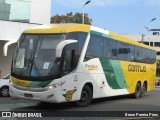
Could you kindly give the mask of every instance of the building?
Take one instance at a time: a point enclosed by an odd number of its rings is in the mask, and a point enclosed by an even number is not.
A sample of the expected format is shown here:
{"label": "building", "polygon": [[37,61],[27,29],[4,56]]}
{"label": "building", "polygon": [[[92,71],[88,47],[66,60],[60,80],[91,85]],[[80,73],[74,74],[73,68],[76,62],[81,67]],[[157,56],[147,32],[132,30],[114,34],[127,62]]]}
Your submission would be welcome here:
{"label": "building", "polygon": [[[50,23],[51,9],[51,0],[0,0],[0,77],[10,73],[10,69],[12,57],[13,52],[15,48],[15,42],[19,39],[20,35],[25,29],[42,24],[48,24]],[[8,48],[8,51],[4,51],[4,48]],[[7,55],[6,57],[4,54],[4,53]]]}

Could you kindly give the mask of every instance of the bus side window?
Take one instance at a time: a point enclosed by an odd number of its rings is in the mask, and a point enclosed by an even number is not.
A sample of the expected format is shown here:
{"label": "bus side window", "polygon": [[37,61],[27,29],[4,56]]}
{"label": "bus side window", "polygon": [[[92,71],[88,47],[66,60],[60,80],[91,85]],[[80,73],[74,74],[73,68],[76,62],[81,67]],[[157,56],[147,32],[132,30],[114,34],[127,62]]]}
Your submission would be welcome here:
{"label": "bus side window", "polygon": [[91,34],[90,40],[88,46],[85,56],[84,61],[87,61],[94,58],[101,58],[102,56],[102,52],[103,46],[102,37],[94,34]]}
{"label": "bus side window", "polygon": [[117,47],[117,41],[114,40],[112,41],[113,47],[112,51],[114,51],[112,54],[112,58],[117,59],[118,54]]}
{"label": "bus side window", "polygon": [[108,51],[107,49],[108,53],[108,57],[107,55],[108,58],[113,58],[113,59],[117,58],[118,53],[117,50],[117,41],[111,39],[107,39],[107,45]]}
{"label": "bus side window", "polygon": [[134,61],[135,59],[135,53],[134,55],[135,48],[133,47],[136,47],[132,45],[128,45],[129,50],[130,52],[128,54],[128,61]]}
{"label": "bus side window", "polygon": [[149,56],[150,56],[151,64],[155,63],[156,61],[156,55],[157,53],[155,51],[151,50]]}
{"label": "bus side window", "polygon": [[84,61],[87,61],[94,58],[93,54],[94,54],[90,45],[89,43],[85,56]]}
{"label": "bus side window", "polygon": [[73,55],[75,51],[73,50],[66,50],[65,53],[64,59],[63,70],[64,74],[69,72],[73,70],[74,66],[73,67],[74,63],[74,55]]}
{"label": "bus side window", "polygon": [[146,55],[146,59],[145,59],[147,64],[150,64],[151,63],[150,56],[149,57],[150,50],[146,49],[146,53],[149,53],[147,54]]}
{"label": "bus side window", "polygon": [[76,67],[77,66],[79,57],[78,52],[78,43],[71,43],[73,44],[66,45],[64,49],[63,50],[63,54],[62,52],[63,56],[63,74],[66,74],[74,70]]}

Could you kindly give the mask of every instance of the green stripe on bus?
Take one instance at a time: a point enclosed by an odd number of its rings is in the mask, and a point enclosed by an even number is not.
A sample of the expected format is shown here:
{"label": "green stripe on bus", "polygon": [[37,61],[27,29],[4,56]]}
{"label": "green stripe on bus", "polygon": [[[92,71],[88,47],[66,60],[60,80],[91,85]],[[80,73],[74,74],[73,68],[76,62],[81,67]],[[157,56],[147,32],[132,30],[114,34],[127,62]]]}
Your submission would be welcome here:
{"label": "green stripe on bus", "polygon": [[50,84],[53,80],[48,80],[50,81],[32,81],[30,85],[30,86],[37,87],[44,87]]}
{"label": "green stripe on bus", "polygon": [[128,88],[127,84],[126,83],[123,71],[119,60],[110,60],[114,71],[115,75],[118,85],[122,88]]}
{"label": "green stripe on bus", "polygon": [[110,38],[114,38],[108,34],[101,33],[96,31],[91,30],[90,33],[92,34],[99,35],[100,36]]}
{"label": "green stripe on bus", "polygon": [[112,89],[121,89],[129,87],[126,85],[124,76],[120,63],[120,61],[116,60],[104,59],[100,59],[100,60],[103,70],[105,74],[106,79],[109,85]]}

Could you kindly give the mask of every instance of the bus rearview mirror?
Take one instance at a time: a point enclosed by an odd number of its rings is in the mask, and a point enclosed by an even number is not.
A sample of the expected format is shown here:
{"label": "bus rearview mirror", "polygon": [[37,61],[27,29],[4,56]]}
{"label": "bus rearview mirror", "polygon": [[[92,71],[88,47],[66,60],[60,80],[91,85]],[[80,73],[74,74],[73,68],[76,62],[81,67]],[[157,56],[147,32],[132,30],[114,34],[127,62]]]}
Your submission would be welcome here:
{"label": "bus rearview mirror", "polygon": [[79,42],[77,40],[69,39],[64,41],[63,41],[58,44],[56,48],[56,55],[57,59],[59,57],[61,57],[63,48],[67,45],[69,44]]}

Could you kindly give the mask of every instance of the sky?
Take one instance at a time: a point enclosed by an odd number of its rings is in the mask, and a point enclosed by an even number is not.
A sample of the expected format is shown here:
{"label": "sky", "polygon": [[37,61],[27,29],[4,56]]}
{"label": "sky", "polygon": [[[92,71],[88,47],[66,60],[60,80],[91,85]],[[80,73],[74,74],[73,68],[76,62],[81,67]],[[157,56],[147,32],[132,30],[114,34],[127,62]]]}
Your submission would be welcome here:
{"label": "sky", "polygon": [[[155,29],[160,28],[160,0],[92,0],[90,1],[92,2],[85,6],[85,11],[93,21],[92,25],[99,27],[121,34],[146,34],[148,33],[146,28],[144,27],[147,27],[151,29]],[[69,12],[77,13],[75,12],[82,12],[82,10],[84,3],[88,0],[52,0],[52,8],[51,15],[53,16],[57,14],[62,15],[64,15]],[[151,22],[152,18],[156,18],[157,19]]]}

